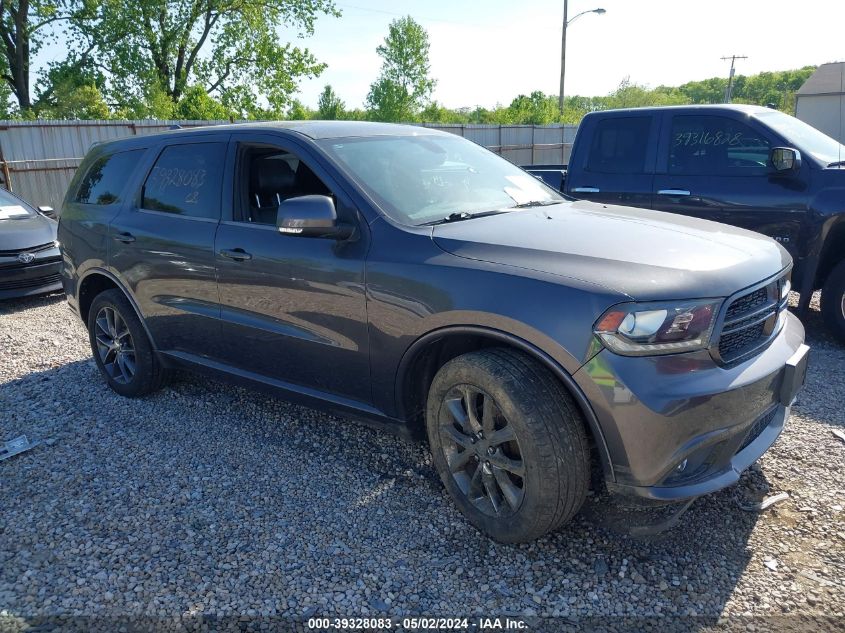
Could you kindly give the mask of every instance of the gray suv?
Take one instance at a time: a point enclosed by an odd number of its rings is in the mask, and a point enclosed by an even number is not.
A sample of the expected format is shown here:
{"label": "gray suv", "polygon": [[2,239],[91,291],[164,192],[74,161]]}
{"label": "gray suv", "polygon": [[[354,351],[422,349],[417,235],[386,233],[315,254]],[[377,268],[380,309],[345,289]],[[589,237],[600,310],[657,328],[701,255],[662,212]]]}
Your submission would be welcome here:
{"label": "gray suv", "polygon": [[773,239],[725,225],[653,211],[569,200],[493,153],[459,137],[416,127],[350,122],[293,122],[215,127],[118,140],[95,146],[82,163],[63,203],[59,231],[64,264],[63,281],[70,304],[88,327],[94,358],[110,388],[127,397],[143,396],[163,386],[172,368],[188,368],[270,390],[289,399],[409,434],[427,434],[436,469],[456,505],[473,525],[500,542],[532,540],[572,519],[583,503],[591,482],[630,500],[679,503],[728,486],[772,445],[782,430],[807,367],[802,323],[787,310],[791,258]]}

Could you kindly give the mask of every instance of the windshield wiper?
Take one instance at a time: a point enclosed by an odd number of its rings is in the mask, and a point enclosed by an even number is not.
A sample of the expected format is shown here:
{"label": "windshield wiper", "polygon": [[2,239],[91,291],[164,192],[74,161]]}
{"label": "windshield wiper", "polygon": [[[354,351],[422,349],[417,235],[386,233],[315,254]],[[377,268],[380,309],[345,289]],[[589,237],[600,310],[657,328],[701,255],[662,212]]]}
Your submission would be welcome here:
{"label": "windshield wiper", "polygon": [[536,200],[517,204],[510,208],[523,208],[540,207],[553,205],[558,204],[563,201],[557,200],[548,200],[542,201]]}
{"label": "windshield wiper", "polygon": [[478,212],[474,213],[464,212],[454,212],[443,218],[436,220],[420,224],[419,226],[428,226],[437,225],[471,219],[503,213],[507,213],[507,210],[492,210],[490,211]]}
{"label": "windshield wiper", "polygon": [[828,164],[827,166],[828,168],[833,167],[840,167],[845,166],[845,160],[841,160],[843,161],[836,161]]}

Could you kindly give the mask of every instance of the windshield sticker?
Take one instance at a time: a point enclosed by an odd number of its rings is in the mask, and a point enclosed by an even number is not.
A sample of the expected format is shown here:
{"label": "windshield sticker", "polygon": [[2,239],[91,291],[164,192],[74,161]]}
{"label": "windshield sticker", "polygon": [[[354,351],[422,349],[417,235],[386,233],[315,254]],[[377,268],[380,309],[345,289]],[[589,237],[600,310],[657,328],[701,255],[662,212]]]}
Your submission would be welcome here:
{"label": "windshield sticker", "polygon": [[28,211],[23,207],[19,205],[9,205],[7,206],[0,206],[0,220],[7,219],[12,219],[22,217],[28,217],[29,215]]}

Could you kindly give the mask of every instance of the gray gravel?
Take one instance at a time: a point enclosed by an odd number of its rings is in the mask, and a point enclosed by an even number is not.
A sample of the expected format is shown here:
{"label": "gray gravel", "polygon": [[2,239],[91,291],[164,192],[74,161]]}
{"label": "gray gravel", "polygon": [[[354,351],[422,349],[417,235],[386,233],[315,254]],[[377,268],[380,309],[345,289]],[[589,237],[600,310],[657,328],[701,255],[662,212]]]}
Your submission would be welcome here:
{"label": "gray gravel", "polygon": [[[812,356],[807,386],[781,440],[736,487],[697,501],[674,530],[651,540],[638,540],[611,532],[580,516],[566,528],[533,544],[517,547],[494,544],[467,524],[447,498],[432,469],[425,447],[250,391],[195,377],[183,377],[164,391],[144,400],[123,400],[104,386],[91,359],[85,332],[60,296],[0,303],[0,441],[22,434],[47,441],[30,452],[0,463],[0,612],[12,616],[140,614],[151,616],[220,615],[473,615],[509,614],[526,616],[695,615],[714,625],[720,616],[845,615],[845,443],[831,432],[845,427],[845,350],[823,335],[817,311],[807,320]],[[736,501],[754,501],[783,490],[791,497],[760,514],[741,511]]]}

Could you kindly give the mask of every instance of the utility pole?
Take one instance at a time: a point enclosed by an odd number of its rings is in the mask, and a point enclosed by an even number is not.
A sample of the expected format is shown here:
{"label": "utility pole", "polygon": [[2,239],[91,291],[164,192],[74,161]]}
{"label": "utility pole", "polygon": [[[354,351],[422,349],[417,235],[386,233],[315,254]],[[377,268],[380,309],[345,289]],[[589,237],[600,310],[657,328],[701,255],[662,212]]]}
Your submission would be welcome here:
{"label": "utility pole", "polygon": [[732,93],[733,80],[735,72],[735,59],[746,59],[749,57],[745,56],[733,55],[729,57],[726,56],[721,58],[723,60],[731,59],[731,64],[728,83],[725,94],[725,103],[731,103]]}
{"label": "utility pole", "polygon": [[559,113],[562,118],[564,111],[564,92],[565,74],[566,52],[566,39],[568,20],[568,0],[564,0],[564,5],[562,29],[561,61],[559,99]]}

